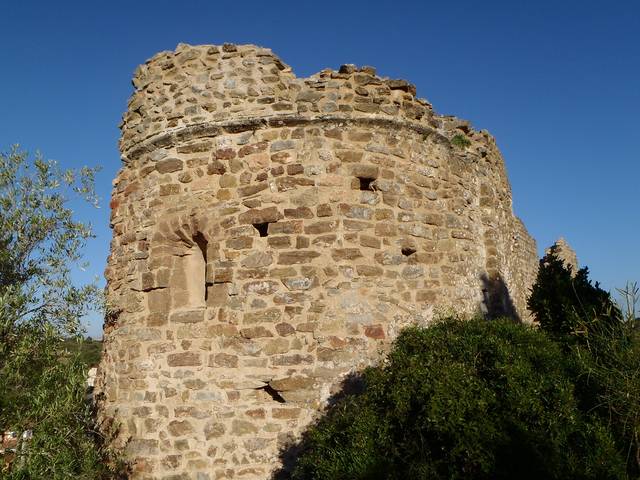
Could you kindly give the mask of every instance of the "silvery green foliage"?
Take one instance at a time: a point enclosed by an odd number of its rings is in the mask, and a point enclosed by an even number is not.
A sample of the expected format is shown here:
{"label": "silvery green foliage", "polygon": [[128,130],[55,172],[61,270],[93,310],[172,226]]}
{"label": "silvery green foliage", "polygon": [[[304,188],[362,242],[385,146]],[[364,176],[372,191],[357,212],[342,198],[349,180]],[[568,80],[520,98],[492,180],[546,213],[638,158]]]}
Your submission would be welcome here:
{"label": "silvery green foliage", "polygon": [[0,314],[3,332],[21,324],[29,324],[37,327],[52,326],[59,334],[72,335],[79,332],[79,319],[97,299],[95,285],[75,286],[71,280],[71,269],[80,263],[85,242],[93,236],[90,225],[77,221],[69,204],[72,194],[97,206],[93,183],[96,170],[85,167],[77,171],[60,169],[55,161],[45,160],[39,154],[31,161],[27,154],[15,147],[8,153],[0,153]]}
{"label": "silvery green foliage", "polygon": [[19,431],[32,430],[34,436],[21,446],[7,474],[11,478],[102,478],[112,469],[102,464],[106,456],[98,443],[90,404],[86,402],[85,366],[66,350],[64,340],[81,339],[82,330],[81,319],[91,309],[101,308],[101,295],[95,284],[77,285],[72,280],[72,270],[82,266],[83,247],[93,235],[91,225],[78,221],[71,206],[72,202],[85,201],[97,206],[94,184],[95,169],[63,170],[53,160],[46,160],[39,154],[31,157],[16,146],[6,153],[0,153],[0,431],[12,430]]}

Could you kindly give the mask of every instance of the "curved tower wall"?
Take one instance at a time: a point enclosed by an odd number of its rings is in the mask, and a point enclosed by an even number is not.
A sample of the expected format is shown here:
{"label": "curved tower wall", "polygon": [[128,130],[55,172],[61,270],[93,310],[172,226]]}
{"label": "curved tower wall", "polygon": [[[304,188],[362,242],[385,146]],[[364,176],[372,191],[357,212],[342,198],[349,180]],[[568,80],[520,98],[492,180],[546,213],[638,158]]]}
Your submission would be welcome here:
{"label": "curved tower wall", "polygon": [[269,50],[253,46],[179,46],[175,52],[161,52],[139,68],[134,79],[135,90],[121,126],[122,167],[115,180],[111,204],[113,237],[106,275],[110,313],[105,324],[105,348],[98,381],[102,416],[116,418],[137,478],[267,478],[278,465],[278,450],[307,426],[348,373],[370,364],[406,324],[427,324],[438,311],[516,313],[527,321],[525,298],[538,266],[535,243],[512,212],[511,194],[502,159],[492,137],[455,118],[438,116],[407,81],[380,79],[372,68],[347,66],[299,79]]}

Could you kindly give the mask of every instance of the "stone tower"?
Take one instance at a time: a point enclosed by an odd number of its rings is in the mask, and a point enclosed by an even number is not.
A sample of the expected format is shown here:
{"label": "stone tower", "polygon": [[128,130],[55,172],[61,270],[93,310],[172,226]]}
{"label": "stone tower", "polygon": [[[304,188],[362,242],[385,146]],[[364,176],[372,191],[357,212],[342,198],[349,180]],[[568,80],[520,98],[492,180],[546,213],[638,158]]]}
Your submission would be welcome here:
{"label": "stone tower", "polygon": [[501,156],[490,134],[475,131],[464,121],[435,114],[429,103],[416,97],[413,84],[379,77],[373,68],[344,65],[337,71],[325,70],[308,78],[299,78],[268,49],[225,44],[221,47],[179,45],[175,52],[162,52],[137,69],[134,79],[135,90],[121,125],[122,168],[115,179],[111,204],[113,237],[106,275],[110,312],[105,324],[105,348],[97,383],[102,415],[120,422],[120,438],[134,464],[134,478],[267,479],[278,466],[278,449],[309,424],[348,373],[370,364],[406,324],[427,324],[438,311],[509,313],[528,319],[524,301],[537,269],[536,245],[512,210],[511,192]]}

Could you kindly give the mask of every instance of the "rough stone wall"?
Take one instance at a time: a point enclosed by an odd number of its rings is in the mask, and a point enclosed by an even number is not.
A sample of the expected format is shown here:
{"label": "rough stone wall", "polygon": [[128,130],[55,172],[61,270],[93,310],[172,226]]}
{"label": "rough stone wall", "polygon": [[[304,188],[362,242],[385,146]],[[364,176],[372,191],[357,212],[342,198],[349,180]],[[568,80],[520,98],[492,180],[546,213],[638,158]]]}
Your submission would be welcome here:
{"label": "rough stone wall", "polygon": [[415,97],[415,87],[404,81],[379,78],[371,67],[345,66],[300,79],[269,50],[253,46],[179,46],[175,52],[161,52],[139,68],[133,81],[135,89],[121,127],[122,168],[115,180],[111,205],[113,237],[107,272],[110,313],[105,324],[105,350],[97,381],[103,416],[116,418],[137,478],[266,479],[278,465],[278,449],[307,426],[348,373],[373,362],[403,326],[428,323],[438,311],[517,313],[526,321],[525,298],[538,266],[535,243],[512,212],[511,194],[502,159],[493,139],[485,132],[473,131],[466,122],[434,114],[430,104]]}

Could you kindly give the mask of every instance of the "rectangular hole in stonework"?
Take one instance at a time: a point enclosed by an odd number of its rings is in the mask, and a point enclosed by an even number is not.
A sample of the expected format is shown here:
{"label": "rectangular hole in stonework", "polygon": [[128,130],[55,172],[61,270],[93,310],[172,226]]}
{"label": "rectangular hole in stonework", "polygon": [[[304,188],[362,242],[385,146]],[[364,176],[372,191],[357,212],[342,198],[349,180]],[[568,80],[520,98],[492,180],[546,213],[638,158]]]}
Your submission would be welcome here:
{"label": "rectangular hole in stonework", "polygon": [[402,255],[407,256],[409,256],[417,252],[416,251],[414,248],[406,247],[401,249]]}
{"label": "rectangular hole in stonework", "polygon": [[263,222],[265,223],[254,223],[253,226],[259,233],[260,237],[267,237],[268,235],[268,227],[269,223],[267,222]]}
{"label": "rectangular hole in stonework", "polygon": [[198,232],[193,236],[193,240],[196,244],[201,252],[202,258],[202,264],[204,268],[202,281],[204,284],[204,299],[206,303],[208,296],[208,291],[206,281],[206,276],[207,254],[207,241],[202,233]]}
{"label": "rectangular hole in stonework", "polygon": [[368,191],[373,190],[372,185],[371,187],[372,182],[376,179],[373,178],[357,177],[359,181],[359,190],[364,191]]}

